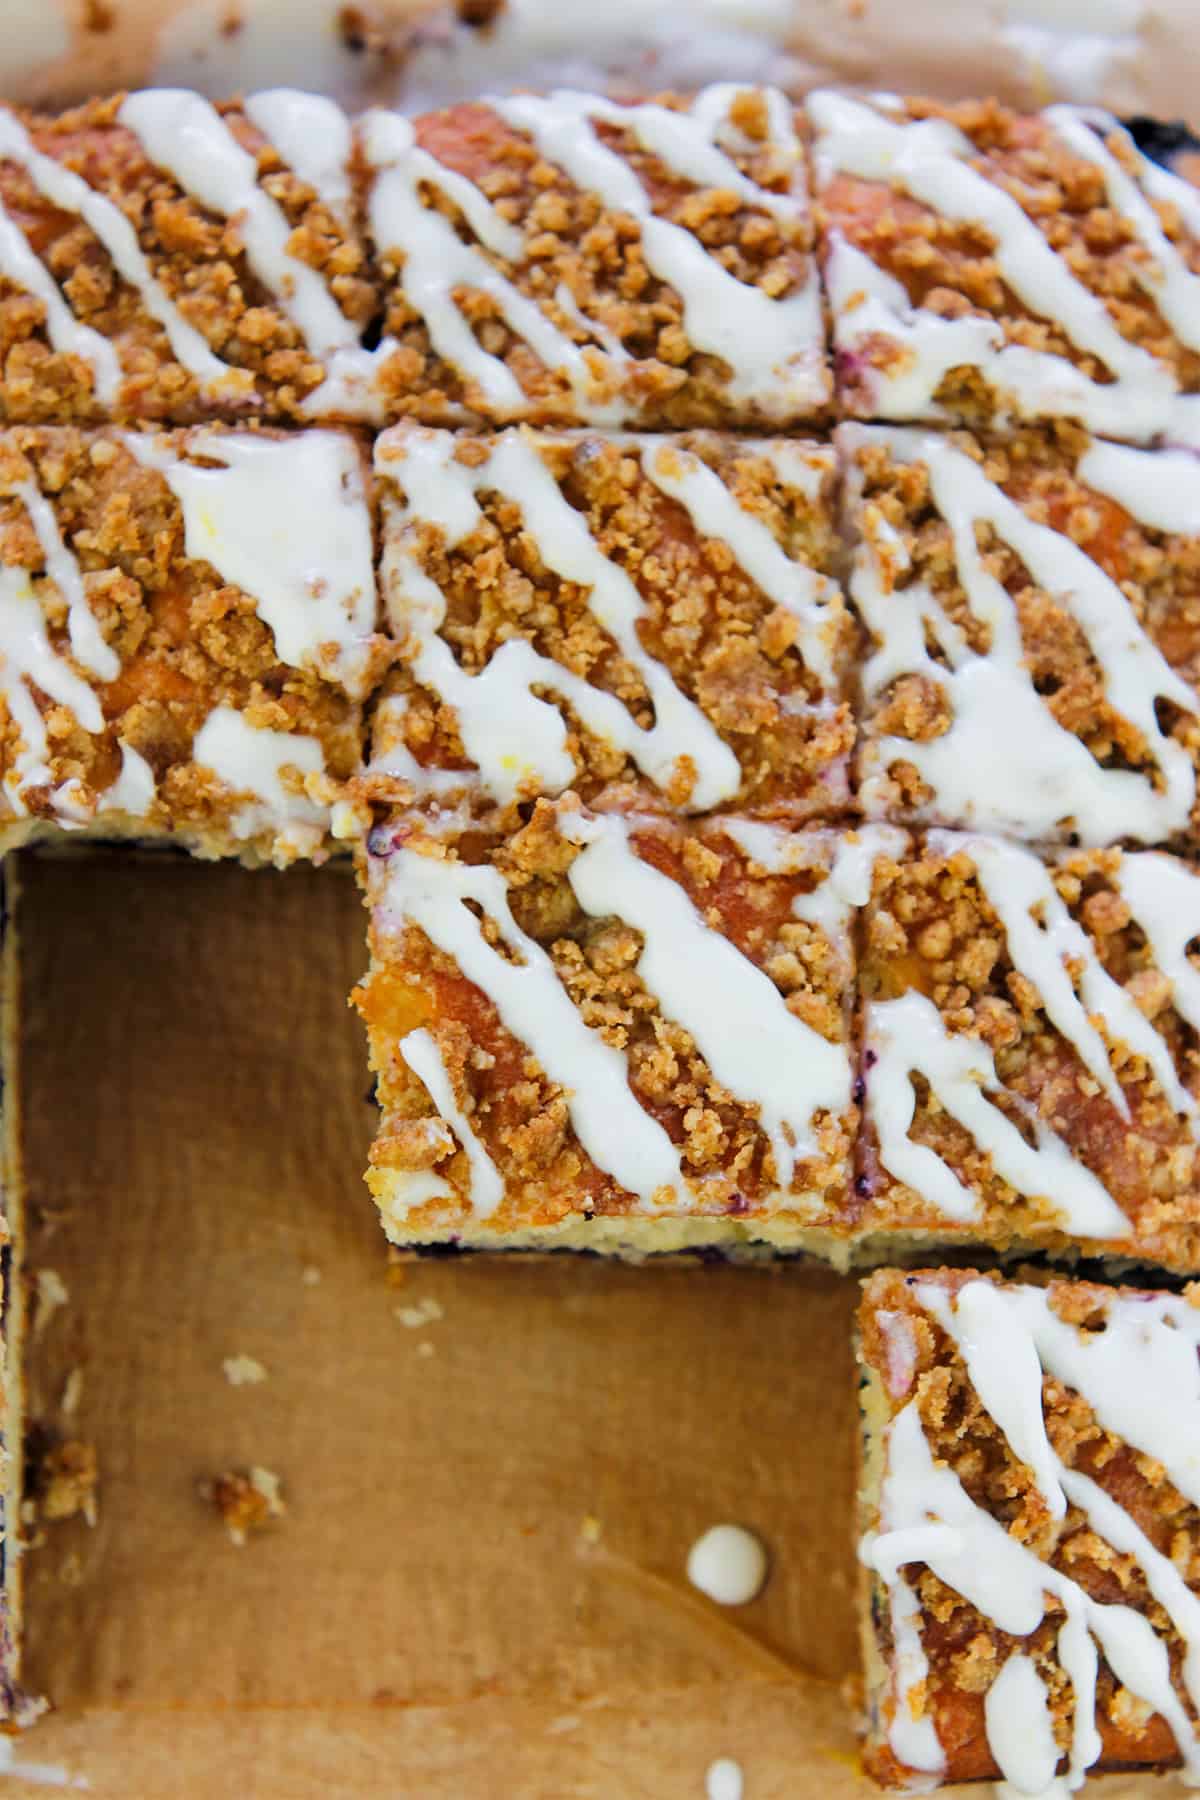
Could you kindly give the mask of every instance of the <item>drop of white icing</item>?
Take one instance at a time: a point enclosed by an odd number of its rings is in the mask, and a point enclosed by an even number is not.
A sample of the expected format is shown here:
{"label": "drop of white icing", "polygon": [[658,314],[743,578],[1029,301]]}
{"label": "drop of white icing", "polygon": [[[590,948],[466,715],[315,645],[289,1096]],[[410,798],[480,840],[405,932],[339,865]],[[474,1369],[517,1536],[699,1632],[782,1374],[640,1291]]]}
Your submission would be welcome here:
{"label": "drop of white icing", "polygon": [[765,1581],[768,1567],[766,1550],[758,1538],[740,1526],[721,1523],[710,1528],[692,1545],[687,1562],[687,1576],[693,1586],[724,1607],[746,1605],[758,1595]]}
{"label": "drop of white icing", "polygon": [[740,1765],[732,1759],[723,1757],[714,1761],[706,1771],[705,1786],[706,1800],[742,1800],[744,1790],[743,1775]]}

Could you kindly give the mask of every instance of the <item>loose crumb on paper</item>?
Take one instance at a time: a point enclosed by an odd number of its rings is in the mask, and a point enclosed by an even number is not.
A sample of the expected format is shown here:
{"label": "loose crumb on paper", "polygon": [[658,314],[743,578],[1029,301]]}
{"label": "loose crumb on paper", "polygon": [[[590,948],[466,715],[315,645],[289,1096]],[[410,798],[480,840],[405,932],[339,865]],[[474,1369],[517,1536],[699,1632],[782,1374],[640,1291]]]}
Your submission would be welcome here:
{"label": "loose crumb on paper", "polygon": [[403,1326],[410,1329],[416,1329],[444,1318],[444,1310],[438,1301],[432,1297],[427,1297],[410,1306],[399,1306],[393,1309],[395,1315]]}
{"label": "loose crumb on paper", "polygon": [[311,1288],[320,1284],[322,1279],[321,1271],[318,1267],[310,1265],[305,1267],[302,1271],[301,1278],[304,1285]]}
{"label": "loose crumb on paper", "polygon": [[250,1533],[266,1526],[270,1521],[284,1516],[287,1509],[282,1495],[280,1479],[273,1471],[261,1466],[252,1466],[247,1472],[229,1470],[209,1482],[201,1484],[201,1495],[211,1503],[222,1519],[232,1543],[238,1547],[244,1546]]}
{"label": "loose crumb on paper", "polygon": [[547,1725],[546,1730],[547,1735],[562,1735],[575,1730],[581,1725],[581,1720],[578,1714],[567,1714],[555,1718]]}
{"label": "loose crumb on paper", "polygon": [[34,1496],[40,1518],[47,1522],[60,1522],[79,1515],[93,1528],[97,1521],[98,1458],[95,1445],[78,1440],[68,1440],[45,1449],[34,1473]]}
{"label": "loose crumb on paper", "polygon": [[263,1383],[268,1379],[268,1370],[255,1358],[244,1353],[239,1353],[233,1356],[225,1358],[222,1365],[225,1376],[230,1385],[238,1387]]}
{"label": "loose crumb on paper", "polygon": [[433,1357],[436,1353],[434,1344],[428,1340],[421,1340],[416,1347],[416,1354],[423,1359],[428,1359]]}
{"label": "loose crumb on paper", "polygon": [[40,1335],[46,1328],[57,1311],[69,1303],[69,1292],[60,1274],[54,1268],[42,1267],[36,1273],[36,1295],[33,1330],[35,1335]]}
{"label": "loose crumb on paper", "polygon": [[71,1417],[78,1411],[83,1391],[84,1377],[82,1368],[76,1366],[70,1370],[65,1380],[60,1401],[60,1411],[64,1416]]}
{"label": "loose crumb on paper", "polygon": [[591,1547],[599,1543],[602,1533],[602,1527],[599,1519],[592,1515],[586,1515],[582,1521],[580,1527],[580,1540]]}

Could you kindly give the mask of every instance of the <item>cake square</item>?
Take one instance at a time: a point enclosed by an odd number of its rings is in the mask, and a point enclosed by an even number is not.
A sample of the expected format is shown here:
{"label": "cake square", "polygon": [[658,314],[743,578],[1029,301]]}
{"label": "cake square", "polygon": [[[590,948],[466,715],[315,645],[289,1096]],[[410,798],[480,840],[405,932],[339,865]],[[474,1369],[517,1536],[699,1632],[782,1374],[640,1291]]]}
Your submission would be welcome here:
{"label": "cake square", "polygon": [[415,119],[376,109],[357,128],[367,172],[367,226],[384,299],[379,383],[387,413],[441,425],[468,420],[672,428],[723,425],[777,428],[822,417],[831,391],[813,246],[806,158],[791,103],[775,89],[719,84],[686,99],[671,95],[630,104],[572,91],[470,101]]}
{"label": "cake square", "polygon": [[859,985],[863,1116],[852,1205],[859,1241],[876,1254],[890,1239],[1010,1248],[1032,1246],[1115,1255],[1200,1271],[1200,1038],[1200,870],[1160,851],[1061,851],[1048,858],[1000,838],[932,831],[901,856],[877,856],[863,921]]}
{"label": "cake square", "polygon": [[1017,1794],[1049,1794],[1057,1770],[1073,1790],[1090,1770],[1182,1768],[1188,1783],[1200,1780],[1200,1693],[1195,1652],[1200,1614],[1200,1316],[1194,1297],[1058,1280],[1034,1287],[964,1270],[903,1274],[884,1269],[867,1281],[861,1308],[863,1634],[869,1710],[868,1772],[884,1786],[925,1792],[943,1783],[1004,1777]]}
{"label": "cake square", "polygon": [[278,89],[219,107],[184,90],[149,90],[100,100],[51,117],[0,109],[0,418],[16,422],[190,421],[250,415],[289,420],[371,414],[374,364],[361,342],[378,304],[364,240],[358,226],[350,123],[331,100]]}
{"label": "cake square", "polygon": [[1200,194],[1191,184],[1145,157],[1118,121],[1096,109],[1058,105],[1024,116],[991,101],[970,100],[950,105],[885,96],[869,99],[822,91],[808,97],[823,274],[831,314],[839,405],[857,417],[1004,425],[1014,419],[1071,420],[1114,440],[1196,442],[1200,424]]}
{"label": "cake square", "polygon": [[364,864],[373,964],[355,997],[367,1025],[382,1115],[368,1180],[395,1244],[592,1249],[634,1255],[692,1247],[826,1247],[841,1227],[855,1122],[848,1016],[853,974],[852,913],[867,882],[876,833],[792,832],[760,822],[718,818],[686,823],[659,816],[587,812],[573,796],[533,804],[528,823],[512,835],[450,814],[392,812],[371,830]]}
{"label": "cake square", "polygon": [[850,593],[871,640],[863,671],[858,793],[866,816],[977,828],[1031,841],[1200,845],[1196,775],[1200,754],[1200,461],[1191,451],[1112,445],[1069,425],[982,439],[915,428],[848,426],[838,434],[846,475],[847,528],[855,547]]}
{"label": "cake square", "polygon": [[351,435],[319,430],[284,435],[204,428],[155,435],[61,427],[11,427],[0,433],[0,847],[62,832],[180,842],[203,855],[234,854],[284,864],[299,856],[326,857],[344,784],[360,767],[363,743],[362,705],[391,649],[378,632],[368,476],[363,449]]}
{"label": "cake square", "polygon": [[381,579],[389,622],[404,658],[376,720],[372,759],[374,789],[396,800],[431,791],[513,811],[534,797],[574,789],[588,802],[696,813],[717,808],[792,822],[843,814],[849,807],[850,667],[857,634],[833,574],[839,555],[832,449],[811,442],[698,433],[674,438],[512,430],[489,437],[402,426],[376,440],[383,541]]}

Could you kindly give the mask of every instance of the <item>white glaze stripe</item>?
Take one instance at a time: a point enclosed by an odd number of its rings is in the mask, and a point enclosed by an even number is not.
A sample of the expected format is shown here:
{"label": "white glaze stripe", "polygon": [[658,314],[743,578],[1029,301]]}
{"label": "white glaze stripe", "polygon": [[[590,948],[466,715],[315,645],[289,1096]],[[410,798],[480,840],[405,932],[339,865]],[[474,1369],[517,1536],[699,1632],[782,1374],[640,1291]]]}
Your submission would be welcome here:
{"label": "white glaze stripe", "polygon": [[491,1217],[503,1197],[504,1182],[489,1154],[458,1103],[438,1045],[427,1029],[417,1029],[400,1040],[399,1050],[404,1060],[422,1082],[441,1116],[453,1129],[467,1157],[470,1171],[472,1209],[481,1218]]}
{"label": "white glaze stripe", "polygon": [[[414,674],[456,710],[462,742],[492,795],[510,801],[531,778],[541,792],[559,793],[573,782],[577,770],[567,750],[567,726],[558,709],[532,692],[538,684],[570,703],[587,729],[621,747],[660,787],[669,785],[681,757],[689,757],[697,773],[689,805],[700,811],[733,797],[742,781],[737,759],[696,705],[677,688],[665,667],[644,650],[636,630],[642,598],[626,572],[605,557],[537,454],[534,441],[512,430],[495,439],[485,463],[471,468],[454,458],[455,438],[448,432],[403,431],[385,434],[377,443],[376,467],[403,491],[404,503],[385,495],[383,582],[394,631],[408,641]],[[424,525],[436,526],[449,549],[464,540],[482,517],[476,493],[495,489],[520,504],[523,525],[550,571],[587,589],[590,609],[641,678],[655,707],[655,724],[641,728],[620,700],[538,653],[525,639],[513,637],[502,644],[479,675],[466,674],[439,633],[445,614],[445,596],[422,568],[410,541]]]}
{"label": "white glaze stripe", "polygon": [[124,441],[138,461],[162,474],[182,507],[187,555],[210,563],[224,580],[248,593],[273,634],[279,660],[297,666],[311,666],[338,680],[354,698],[362,698],[369,683],[369,658],[377,611],[370,518],[357,448],[349,435],[312,429],[279,437],[196,430],[184,436],[182,456],[167,439],[127,432]]}
{"label": "white glaze stripe", "polygon": [[596,918],[615,915],[642,934],[643,946],[635,966],[649,991],[660,1001],[664,1015],[686,1028],[715,1078],[737,1098],[757,1109],[758,1119],[771,1144],[777,1186],[785,1190],[792,1184],[796,1156],[816,1153],[815,1119],[818,1112],[839,1112],[849,1103],[851,1075],[846,1046],[831,1043],[790,1013],[776,986],[723,935],[706,924],[683,889],[631,850],[626,825],[618,818],[563,814],[562,835],[585,846],[568,870],[568,879],[583,909]]}
{"label": "white glaze stripe", "polygon": [[[887,808],[886,769],[895,759],[913,763],[935,796],[922,816],[1005,833],[1026,840],[1047,840],[1071,829],[1084,844],[1104,844],[1128,837],[1164,840],[1186,828],[1195,794],[1195,774],[1187,751],[1163,732],[1154,707],[1161,698],[1195,714],[1200,701],[1142,630],[1123,591],[1070,539],[1033,520],[990,481],[976,462],[939,436],[918,430],[848,427],[841,434],[847,451],[878,443],[898,462],[926,466],[934,503],[952,532],[957,572],[972,614],[990,632],[990,649],[976,655],[923,583],[899,586],[895,537],[875,506],[858,503],[859,543],[850,590],[879,645],[864,668],[865,693],[873,699],[901,675],[921,674],[945,692],[953,716],[947,732],[923,743],[883,734],[872,746],[862,791],[868,811]],[[1158,773],[1158,787],[1142,774],[1100,766],[1079,738],[1059,726],[1032,685],[1015,602],[989,571],[975,539],[980,525],[988,525],[1017,553],[1034,583],[1069,608],[1099,666],[1110,704],[1138,731]],[[949,667],[929,656],[925,631],[934,634]]]}
{"label": "white glaze stripe", "polygon": [[[997,320],[971,314],[950,320],[911,305],[903,286],[835,231],[825,269],[839,347],[852,355],[880,336],[906,351],[888,370],[871,370],[872,410],[883,418],[936,418],[935,392],[950,368],[976,366],[999,395],[1000,405],[1026,417],[1073,416],[1098,433],[1143,440],[1170,429],[1178,436],[1196,428],[1194,399],[1179,396],[1171,367],[1121,335],[1101,299],[1085,286],[1014,197],[970,164],[977,153],[969,140],[945,119],[912,121],[889,115],[887,102],[869,103],[824,90],[809,97],[809,110],[818,134],[814,160],[820,186],[839,172],[898,188],[943,218],[986,230],[999,272],[1016,299],[1036,316],[1054,321],[1078,350],[1098,358],[1113,379],[1106,383],[1093,380],[1062,356],[1007,342]],[[1181,317],[1192,290],[1175,261],[1163,258],[1143,203],[1135,209],[1125,204],[1137,187],[1122,185],[1111,172],[1112,156],[1072,109],[1054,109],[1048,118],[1060,137],[1102,167],[1115,208],[1131,222],[1147,253],[1142,278],[1160,305]]]}
{"label": "white glaze stripe", "polygon": [[296,792],[283,784],[282,773],[285,768],[297,770],[301,778],[319,774],[324,768],[324,754],[319,740],[302,734],[253,728],[235,708],[217,707],[210,714],[193,741],[192,760],[197,766],[210,768],[230,790],[253,798],[243,801],[231,816],[231,830],[242,841],[270,834],[278,846],[304,854],[318,847],[329,821],[328,811],[302,791]]}

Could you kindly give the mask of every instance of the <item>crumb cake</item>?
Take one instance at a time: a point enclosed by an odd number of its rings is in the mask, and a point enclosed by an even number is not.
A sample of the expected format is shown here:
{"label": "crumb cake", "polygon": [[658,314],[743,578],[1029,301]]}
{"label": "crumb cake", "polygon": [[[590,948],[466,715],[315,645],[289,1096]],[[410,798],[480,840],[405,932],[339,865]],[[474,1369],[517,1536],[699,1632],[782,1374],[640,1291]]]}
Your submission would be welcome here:
{"label": "crumb cake", "polygon": [[970,1270],[905,1273],[884,1269],[867,1281],[859,1317],[862,1415],[863,1633],[869,1709],[868,1770],[883,1786],[924,1792],[945,1783],[1003,1776],[1017,1794],[1048,1795],[1057,1770],[1066,1789],[1081,1786],[1087,1771],[1179,1768],[1189,1783],[1200,1782],[1200,1314],[1194,1298],[1059,1279],[1042,1286],[1012,1284]]}
{"label": "crumb cake", "polygon": [[1072,419],[1109,438],[1195,442],[1200,438],[1200,193],[1186,180],[1143,156],[1117,120],[1099,111],[1058,104],[1032,116],[1017,114],[991,100],[952,104],[818,92],[807,101],[820,231],[820,251],[834,339],[838,402],[843,410],[867,418],[1001,424],[1011,419]]}
{"label": "crumb cake", "polygon": [[442,425],[470,416],[496,423],[777,427],[822,416],[830,393],[814,254],[806,161],[792,106],[777,90],[723,84],[686,99],[669,96],[630,105],[575,91],[470,101],[412,120],[379,109],[365,114],[358,127],[367,180],[367,226],[383,296],[379,379],[385,410]]}
{"label": "crumb cake", "polygon": [[848,530],[855,547],[849,591],[871,640],[861,668],[859,795],[866,816],[992,830],[1030,841],[1063,840],[1099,845],[1125,840],[1200,848],[1200,458],[1184,449],[1147,449],[1101,441],[1077,427],[1025,428],[1003,438],[899,427],[846,425],[839,430]]}
{"label": "crumb cake", "polygon": [[367,468],[361,447],[352,436],[317,430],[280,436],[208,427],[160,434],[29,426],[0,430],[0,847],[61,832],[177,841],[205,855],[234,854],[281,863],[327,853],[344,784],[361,762],[362,704],[389,652],[377,625]]}
{"label": "crumb cake", "polygon": [[382,516],[381,584],[391,630],[404,654],[376,718],[370,785],[387,799],[436,792],[446,805],[459,795],[510,813],[527,800],[571,788],[585,799],[683,812],[730,811],[792,821],[844,813],[849,806],[850,666],[857,635],[832,573],[838,553],[832,449],[802,440],[740,438],[712,433],[636,438],[513,428],[491,437],[404,426],[382,434],[374,453]]}
{"label": "crumb cake", "polygon": [[851,917],[880,833],[793,832],[760,822],[721,818],[686,823],[655,815],[588,812],[573,797],[537,803],[517,833],[498,833],[456,814],[392,813],[370,832],[365,866],[373,967],[355,997],[367,1024],[382,1116],[368,1180],[394,1243],[592,1249],[636,1254],[691,1246],[765,1244],[796,1248],[824,1242],[848,1181],[855,1116],[848,1024],[852,971]]}
{"label": "crumb cake", "polygon": [[379,300],[358,218],[350,123],[331,100],[278,89],[220,107],[184,90],[149,90],[100,100],[51,118],[0,108],[0,418],[15,422],[190,421],[251,415],[290,420],[368,415],[373,407],[374,362],[363,344]]}
{"label": "crumb cake", "polygon": [[862,914],[859,983],[863,1120],[851,1206],[857,1240],[876,1254],[889,1240],[1084,1250],[1200,1270],[1200,870],[1160,851],[1061,851],[1048,858],[999,838],[931,831],[900,856],[881,854],[874,861],[872,892]]}

